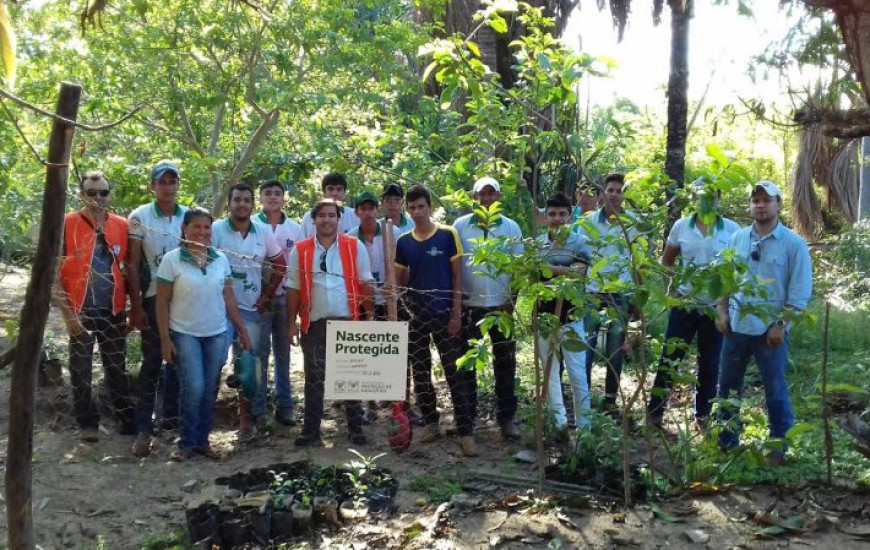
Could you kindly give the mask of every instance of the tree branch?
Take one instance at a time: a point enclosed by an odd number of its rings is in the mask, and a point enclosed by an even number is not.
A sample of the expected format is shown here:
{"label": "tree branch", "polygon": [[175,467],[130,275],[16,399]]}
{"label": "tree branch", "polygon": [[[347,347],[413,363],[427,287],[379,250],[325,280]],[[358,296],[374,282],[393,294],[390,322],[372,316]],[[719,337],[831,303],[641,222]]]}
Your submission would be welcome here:
{"label": "tree branch", "polygon": [[177,104],[179,118],[183,128],[186,140],[191,147],[202,157],[206,156],[205,152],[202,148],[195,136],[186,111],[180,90],[173,76],[169,76],[169,82],[174,94],[174,100]]}
{"label": "tree branch", "polygon": [[38,114],[51,119],[74,127],[84,131],[101,131],[112,128],[121,124],[135,115],[143,107],[139,105],[116,121],[102,125],[92,125],[80,123],[63,117],[45,110],[22,99],[16,96],[7,90],[0,88],[0,97],[8,99],[21,106]]}

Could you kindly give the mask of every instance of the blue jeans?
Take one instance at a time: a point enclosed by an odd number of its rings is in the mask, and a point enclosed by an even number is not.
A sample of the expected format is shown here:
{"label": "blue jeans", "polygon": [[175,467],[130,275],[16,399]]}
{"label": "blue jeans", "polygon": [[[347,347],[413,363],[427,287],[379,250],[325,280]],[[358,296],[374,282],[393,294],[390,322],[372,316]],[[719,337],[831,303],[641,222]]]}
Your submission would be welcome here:
{"label": "blue jeans", "polygon": [[[718,398],[723,399],[731,397],[733,393],[742,400],[745,373],[750,358],[754,356],[762,378],[768,414],[770,438],[775,439],[783,439],[794,423],[794,415],[790,401],[785,373],[787,363],[788,343],[787,336],[779,347],[770,347],[766,342],[766,334],[755,336],[731,332],[725,335],[720,364]],[[741,425],[739,417],[739,406],[723,400],[719,409],[718,418],[723,425],[718,444],[724,449],[738,447]]]}
{"label": "blue jeans", "polygon": [[203,448],[209,445],[208,437],[213,423],[213,413],[216,395],[214,389],[218,384],[226,352],[226,333],[208,337],[198,337],[182,333],[171,331],[170,335],[176,349],[177,359],[176,365],[179,381],[179,405],[182,422],[179,446],[182,449]]}
{"label": "blue jeans", "polygon": [[[712,408],[712,400],[716,395],[718,371],[723,338],[716,328],[713,318],[703,310],[684,308],[673,308],[670,312],[665,338],[665,346],[662,351],[648,407],[648,415],[651,420],[660,421],[663,417],[671,384],[671,379],[674,374],[679,372],[680,365],[684,359],[688,346],[697,334],[698,362],[695,407],[695,418],[708,418]],[[669,343],[677,345],[669,354],[668,349]]]}
{"label": "blue jeans", "polygon": [[288,334],[289,325],[286,304],[286,295],[275,296],[267,311],[261,315],[262,326],[260,331],[259,356],[261,365],[268,366],[270,351],[274,357],[274,371],[276,399],[276,405],[278,409],[293,409],[292,388],[290,374],[290,350]]}
{"label": "blue jeans", "polygon": [[[261,316],[257,311],[252,311],[240,309],[240,313],[250,338],[253,349],[251,350],[259,360],[261,351],[261,329],[262,325]],[[266,413],[266,386],[268,371],[268,364],[261,361],[260,368],[260,379],[258,382],[258,392],[256,397],[251,402],[251,416],[255,418]],[[229,323],[228,335],[227,342],[232,345],[234,359],[241,350],[234,327]]]}
{"label": "blue jeans", "polygon": [[[590,408],[589,386],[586,378],[585,355],[584,351],[570,351],[561,346],[558,355],[555,350],[550,350],[550,340],[543,338],[539,338],[539,351],[541,355],[542,368],[546,370],[549,354],[555,354],[550,360],[550,373],[547,398],[548,406],[554,417],[554,422],[557,429],[564,429],[567,425],[567,419],[561,382],[560,355],[568,374],[570,383],[572,387],[575,427],[579,429],[590,423],[587,416]],[[582,341],[586,338],[583,321],[579,320],[562,326],[560,330],[560,338],[566,338],[571,331],[575,333],[574,337]]]}

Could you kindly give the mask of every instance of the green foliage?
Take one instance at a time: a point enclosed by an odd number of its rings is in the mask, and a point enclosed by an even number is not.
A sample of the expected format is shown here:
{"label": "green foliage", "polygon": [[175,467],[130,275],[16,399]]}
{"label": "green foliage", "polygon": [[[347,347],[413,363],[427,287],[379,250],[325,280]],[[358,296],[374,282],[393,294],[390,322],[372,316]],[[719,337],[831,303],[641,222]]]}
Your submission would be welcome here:
{"label": "green foliage", "polygon": [[456,494],[462,492],[463,488],[462,481],[458,479],[452,479],[441,476],[435,477],[424,475],[413,475],[407,485],[408,490],[427,494],[427,499],[432,503],[448,502]]}
{"label": "green foliage", "polygon": [[181,529],[168,534],[163,534],[147,533],[142,536],[142,540],[139,546],[140,550],[192,550],[193,547],[185,530]]}

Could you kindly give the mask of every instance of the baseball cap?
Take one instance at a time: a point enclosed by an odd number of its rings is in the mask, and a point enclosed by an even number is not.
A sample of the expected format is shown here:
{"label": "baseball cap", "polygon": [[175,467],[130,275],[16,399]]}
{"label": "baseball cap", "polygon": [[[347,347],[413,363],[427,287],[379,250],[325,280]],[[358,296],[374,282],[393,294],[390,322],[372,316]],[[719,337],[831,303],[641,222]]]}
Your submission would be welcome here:
{"label": "baseball cap", "polygon": [[762,180],[756,183],[755,183],[750,192],[750,198],[758,189],[762,189],[768,195],[772,197],[782,197],[780,189],[776,184],[771,181],[767,180]]}
{"label": "baseball cap", "polygon": [[356,197],[354,206],[357,207],[361,205],[366,202],[369,202],[373,204],[377,207],[378,203],[378,199],[375,194],[370,191],[364,191]]}
{"label": "baseball cap", "polygon": [[702,176],[697,178],[691,183],[689,187],[694,191],[699,193],[704,191],[706,188],[708,183],[707,178]]}
{"label": "baseball cap", "polygon": [[500,193],[500,186],[497,180],[491,177],[486,176],[481,178],[476,181],[473,186],[472,193],[478,193],[488,186],[492,187],[497,193]]}
{"label": "baseball cap", "polygon": [[151,175],[150,177],[151,181],[157,181],[166,173],[173,173],[180,178],[180,172],[176,165],[170,161],[164,159],[155,164],[151,171]]}
{"label": "baseball cap", "polygon": [[392,196],[404,197],[404,193],[403,189],[401,185],[397,183],[387,183],[384,187],[381,197]]}

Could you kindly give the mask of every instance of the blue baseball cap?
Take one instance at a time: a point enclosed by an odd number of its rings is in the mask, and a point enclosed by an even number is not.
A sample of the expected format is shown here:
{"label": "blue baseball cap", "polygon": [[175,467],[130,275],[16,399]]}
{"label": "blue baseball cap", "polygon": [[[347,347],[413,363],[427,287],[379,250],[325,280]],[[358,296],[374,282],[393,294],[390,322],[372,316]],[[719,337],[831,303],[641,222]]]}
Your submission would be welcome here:
{"label": "blue baseball cap", "polygon": [[164,159],[158,162],[152,169],[150,179],[152,182],[160,179],[165,173],[172,173],[176,175],[176,177],[180,178],[180,172],[177,166],[173,162]]}

